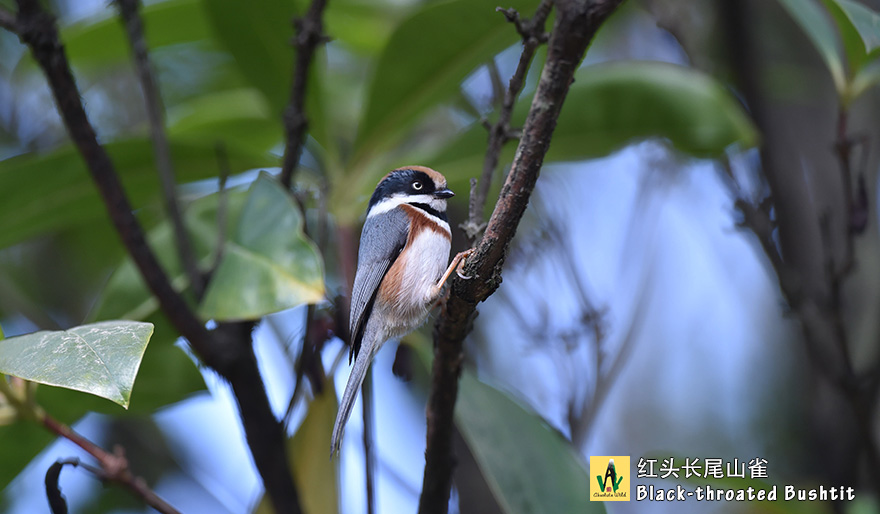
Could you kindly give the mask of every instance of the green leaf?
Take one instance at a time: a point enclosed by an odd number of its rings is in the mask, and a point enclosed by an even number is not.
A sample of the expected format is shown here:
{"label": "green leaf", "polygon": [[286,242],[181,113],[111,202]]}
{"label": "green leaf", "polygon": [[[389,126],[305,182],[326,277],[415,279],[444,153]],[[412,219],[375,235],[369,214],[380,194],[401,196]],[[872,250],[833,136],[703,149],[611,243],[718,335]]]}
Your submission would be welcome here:
{"label": "green leaf", "polygon": [[528,411],[499,391],[479,381],[470,372],[463,372],[461,380],[461,390],[456,408],[456,422],[500,506],[507,514],[541,512],[605,512],[601,502],[591,502],[588,495],[590,478],[581,457],[560,434],[552,429],[537,415]]}
{"label": "green leaf", "polygon": [[849,27],[838,22],[838,26],[843,30],[849,31],[851,27],[860,39],[861,49],[864,54],[871,54],[880,47],[880,14],[860,3],[852,0],[825,0],[826,5],[830,8],[834,7],[838,7],[849,23]]}
{"label": "green leaf", "polygon": [[[517,41],[520,36],[503,15],[495,10],[498,5],[497,0],[451,0],[437,3],[426,3],[396,29],[380,57],[370,88],[355,150],[355,162],[362,165],[362,160],[369,160],[368,154],[385,150],[423,114],[432,107],[454,95],[465,77],[480,65],[485,63],[496,54]],[[503,6],[516,8],[530,15],[537,5],[536,1],[510,0]]]}
{"label": "green leaf", "polygon": [[[0,204],[0,249],[33,237],[67,227],[84,224],[107,216],[106,210],[80,155],[73,146],[66,146],[50,153],[41,155],[27,154],[0,161],[0,194],[5,199]],[[131,202],[136,210],[158,199],[159,189],[151,143],[147,137],[104,144],[114,163]],[[215,176],[219,170],[214,140],[173,139],[170,144],[178,182],[183,183]],[[227,144],[226,151],[230,168],[235,172],[265,166],[278,165],[277,157]]]}
{"label": "green leaf", "polygon": [[[203,2],[215,36],[233,57],[243,76],[264,95],[269,107],[269,115],[279,120],[289,101],[295,52],[292,40],[294,36],[293,19],[304,11],[302,0],[262,0],[257,8],[249,0],[212,0]],[[318,49],[310,69],[307,91],[306,106],[310,135],[321,142],[325,142],[325,133],[320,95],[323,73],[322,59],[324,50]]]}
{"label": "green leaf", "polygon": [[86,392],[114,401],[125,408],[129,406],[131,390],[147,344],[153,332],[153,324],[128,321],[113,321],[80,326],[64,331],[43,331],[7,339],[0,343],[0,373],[16,376],[31,381]]}
{"label": "green leaf", "polygon": [[838,93],[842,95],[846,92],[847,84],[842,58],[838,47],[836,34],[832,25],[820,7],[816,4],[815,0],[778,0],[783,7],[805,33],[821,56],[829,70]]}
{"label": "green leaf", "polygon": [[[125,416],[151,415],[159,408],[181,401],[205,389],[204,381],[201,373],[191,357],[181,348],[174,344],[179,335],[163,315],[154,315],[149,318],[155,325],[154,333],[142,359],[131,394],[132,400],[128,410],[124,412]],[[36,401],[48,412],[61,422],[72,423],[90,411],[118,416],[122,414],[118,408],[99,398],[57,387],[38,387]]]}
{"label": "green leaf", "polygon": [[323,393],[313,399],[309,404],[305,419],[288,445],[289,451],[288,455],[291,462],[298,491],[300,491],[304,512],[332,514],[339,512],[338,467],[339,459],[328,459],[328,450],[330,446],[330,439],[338,405],[334,387],[326,387]]}
{"label": "green leaf", "polygon": [[880,82],[880,60],[874,59],[861,68],[857,73],[852,83],[852,90],[851,98],[854,99],[859,97],[863,93]]}
{"label": "green leaf", "polygon": [[[605,156],[631,143],[650,138],[661,138],[670,142],[676,149],[698,157],[718,157],[732,144],[753,147],[758,141],[757,131],[740,106],[723,86],[707,75],[692,69],[660,62],[617,62],[584,67],[579,70],[563,106],[545,161],[573,161]],[[486,149],[485,129],[476,123],[455,141],[426,161],[455,175],[478,176]],[[532,98],[523,98],[515,111],[514,124],[522,126]],[[511,162],[516,145],[506,146],[501,162]]]}
{"label": "green leaf", "polygon": [[[158,302],[146,286],[138,270],[130,256],[126,255],[117,269],[113,272],[88,320],[94,321],[106,319],[121,319],[146,320],[158,312]],[[218,236],[217,212],[219,195],[213,194],[196,200],[184,210],[183,217],[201,268],[206,269],[212,265]],[[183,291],[189,286],[188,278],[179,262],[175,238],[170,222],[165,220],[149,231],[146,238],[176,290]],[[227,222],[226,233],[231,232],[232,220],[237,219],[246,199],[245,191],[227,191]]]}
{"label": "green leaf", "polygon": [[200,311],[203,317],[210,319],[225,320],[256,319],[264,315],[306,303],[313,303],[322,300],[324,292],[322,262],[317,248],[305,237],[299,210],[288,193],[268,174],[263,172],[252,187],[232,238],[225,244],[223,257],[208,287]]}
{"label": "green leaf", "polygon": [[396,5],[368,0],[335,0],[328,3],[324,16],[327,33],[333,35],[334,41],[338,41],[354,52],[370,55],[376,54],[383,48],[395,25],[404,10]]}
{"label": "green leaf", "polygon": [[[333,514],[339,512],[339,459],[329,459],[327,450],[330,446],[330,436],[338,407],[335,390],[330,386],[320,395],[314,398],[309,405],[306,416],[293,438],[287,443],[288,457],[293,469],[294,479],[302,501],[303,512],[308,513]],[[264,494],[253,514],[274,514],[271,504]]]}

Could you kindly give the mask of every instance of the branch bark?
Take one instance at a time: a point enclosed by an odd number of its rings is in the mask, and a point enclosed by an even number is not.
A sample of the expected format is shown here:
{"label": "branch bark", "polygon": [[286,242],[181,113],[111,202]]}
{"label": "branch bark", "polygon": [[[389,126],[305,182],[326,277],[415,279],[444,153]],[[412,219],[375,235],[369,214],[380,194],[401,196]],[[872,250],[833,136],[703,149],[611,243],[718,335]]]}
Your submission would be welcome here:
{"label": "branch bark", "polygon": [[462,342],[471,329],[477,304],[492,294],[500,284],[502,266],[509,246],[535,185],[563,103],[578,65],[581,61],[588,45],[600,26],[623,0],[595,0],[591,1],[559,0],[556,4],[557,11],[555,24],[550,38],[547,61],[528,115],[510,173],[506,180],[484,234],[465,266],[464,273],[472,280],[453,279],[449,296],[434,327],[434,361],[427,410],[427,434],[426,463],[419,509],[422,514],[447,512],[454,462],[452,447],[454,410],[462,361]]}
{"label": "branch bark", "polygon": [[[497,121],[489,127],[489,137],[488,148],[484,161],[482,173],[478,183],[472,180],[469,207],[469,220],[461,226],[472,243],[485,226],[483,222],[483,212],[494,172],[497,167],[501,150],[506,143],[514,138],[510,124],[515,102],[523,86],[527,72],[538,46],[546,41],[547,37],[544,30],[546,20],[552,7],[552,0],[543,0],[530,20],[523,21],[515,10],[498,8],[517,29],[523,39],[523,49],[517,67],[501,100],[501,106]],[[497,75],[497,67],[492,67],[493,84]]]}
{"label": "branch bark", "polygon": [[216,371],[229,382],[236,397],[250,450],[276,512],[300,513],[299,501],[286,455],[284,433],[270,406],[251,346],[252,323],[221,323],[214,331],[209,331],[180,294],[173,289],[167,276],[147,243],[141,226],[135,217],[113,164],[104,148],[98,143],[96,133],[87,116],[58,33],[54,17],[43,9],[39,0],[17,0],[19,11],[13,26],[22,41],[29,46],[34,57],[44,72],[67,130],[84,160],[115,227],[151,293],[156,297],[165,315],[182,336],[186,338],[204,363]]}
{"label": "branch bark", "polygon": [[160,181],[166,213],[172,225],[178,256],[187,275],[196,298],[201,298],[204,290],[204,279],[198,268],[193,246],[184,224],[176,193],[176,181],[169,143],[165,131],[164,110],[157,82],[154,77],[148,53],[140,10],[140,0],[116,0],[129,40],[138,77],[144,97],[156,167]]}
{"label": "branch bark", "polygon": [[313,0],[305,17],[293,21],[296,31],[295,41],[296,53],[290,101],[284,113],[284,122],[286,134],[286,141],[280,180],[287,190],[291,187],[293,174],[299,160],[308,128],[308,119],[305,113],[305,103],[308,73],[315,50],[318,45],[326,41],[326,37],[323,32],[322,16],[328,0]]}

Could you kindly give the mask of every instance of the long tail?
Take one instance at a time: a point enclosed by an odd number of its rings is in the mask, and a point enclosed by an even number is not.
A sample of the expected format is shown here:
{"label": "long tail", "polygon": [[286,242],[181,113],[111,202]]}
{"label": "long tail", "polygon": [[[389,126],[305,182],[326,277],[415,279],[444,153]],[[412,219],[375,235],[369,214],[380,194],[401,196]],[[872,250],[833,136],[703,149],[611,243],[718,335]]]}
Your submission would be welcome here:
{"label": "long tail", "polygon": [[373,347],[378,345],[371,341],[370,344],[364,344],[357,355],[342,398],[333,429],[331,441],[331,457],[339,451],[345,426],[349,419],[358,393],[364,380],[372,360],[378,349]]}

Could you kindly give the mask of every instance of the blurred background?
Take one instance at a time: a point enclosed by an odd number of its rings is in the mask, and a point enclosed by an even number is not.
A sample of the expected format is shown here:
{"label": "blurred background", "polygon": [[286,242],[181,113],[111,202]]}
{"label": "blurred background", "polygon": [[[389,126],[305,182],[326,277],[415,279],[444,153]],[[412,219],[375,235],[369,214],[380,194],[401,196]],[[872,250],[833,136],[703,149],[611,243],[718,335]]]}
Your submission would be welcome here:
{"label": "blurred background", "polygon": [[[456,420],[458,462],[449,512],[879,512],[876,396],[880,366],[880,242],[877,229],[878,107],[880,1],[872,0],[629,0],[603,25],[576,76],[534,194],[505,264],[502,287],[484,303],[466,344],[466,363]],[[306,103],[311,128],[294,186],[305,206],[307,231],[322,254],[325,301],[264,316],[253,340],[274,412],[287,420],[293,468],[308,512],[366,513],[363,421],[358,400],[338,461],[325,459],[337,401],[348,375],[347,348],[335,321],[352,272],[363,211],[377,181],[390,169],[414,163],[444,172],[457,196],[449,203],[452,227],[467,219],[468,179],[479,176],[487,146],[482,121],[497,118],[499,90],[514,72],[521,50],[518,34],[489,1],[330,0],[323,20],[330,41],[316,52]],[[135,471],[182,513],[268,512],[229,387],[194,358],[141,284],[63,127],[44,77],[16,36],[0,30],[0,322],[6,337],[118,318],[147,320],[157,325],[134,387],[128,412],[103,399],[41,385],[37,397],[46,410],[105,448],[122,445]],[[167,0],[146,2],[143,14],[150,54],[160,87],[182,204],[202,262],[209,262],[217,237],[218,177],[227,173],[231,224],[261,169],[277,175],[283,150],[282,111],[290,94],[292,18],[306,10],[308,1]],[[153,245],[172,277],[182,275],[161,203],[144,105],[116,8],[103,0],[51,0],[86,108],[117,168]],[[386,345],[373,363],[376,512],[414,512],[421,488],[432,318],[419,332]],[[630,455],[632,483],[666,487],[856,487],[853,502],[588,502],[590,455]],[[86,456],[78,447],[22,420],[8,419],[0,429],[0,511],[12,513],[49,512],[42,478],[59,457]],[[767,460],[766,479],[636,478],[638,458]],[[80,470],[66,468],[59,482],[73,512],[148,512],[136,499]],[[523,123],[543,62],[539,49],[512,120]],[[487,217],[513,156],[515,140],[505,147],[486,210]],[[538,2],[521,0],[503,3],[530,17]],[[453,247],[469,244],[458,232]]]}

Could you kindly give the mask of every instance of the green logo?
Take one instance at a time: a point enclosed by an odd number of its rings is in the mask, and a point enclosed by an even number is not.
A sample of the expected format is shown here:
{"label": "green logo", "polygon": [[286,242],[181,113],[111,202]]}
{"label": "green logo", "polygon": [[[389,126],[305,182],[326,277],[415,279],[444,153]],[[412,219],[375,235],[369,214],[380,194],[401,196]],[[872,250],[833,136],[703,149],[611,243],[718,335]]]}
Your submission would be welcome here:
{"label": "green logo", "polygon": [[[613,459],[610,459],[607,468],[604,479],[601,475],[596,475],[596,478],[601,490],[607,493],[613,492],[617,492],[623,479],[623,476],[618,477],[616,471]],[[612,487],[607,487],[607,482],[610,477]]]}

